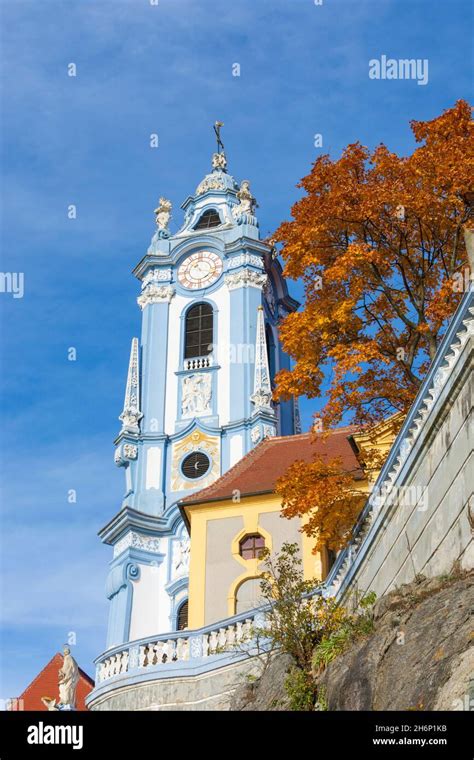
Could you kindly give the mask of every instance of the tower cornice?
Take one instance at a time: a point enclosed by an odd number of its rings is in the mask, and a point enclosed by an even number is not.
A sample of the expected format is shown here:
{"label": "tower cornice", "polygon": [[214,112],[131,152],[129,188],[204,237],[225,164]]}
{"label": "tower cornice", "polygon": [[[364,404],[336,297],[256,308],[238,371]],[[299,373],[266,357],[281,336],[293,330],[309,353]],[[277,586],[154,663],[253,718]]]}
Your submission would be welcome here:
{"label": "tower cornice", "polygon": [[141,280],[143,276],[150,267],[154,266],[158,268],[165,268],[173,265],[174,263],[172,256],[168,255],[145,254],[132,271],[132,274],[137,277],[137,279]]}
{"label": "tower cornice", "polygon": [[166,516],[154,516],[143,513],[126,506],[119,511],[98,533],[103,543],[113,545],[130,530],[135,530],[144,535],[154,536],[158,533],[172,532],[177,521],[179,521],[180,515],[178,508],[169,511]]}
{"label": "tower cornice", "polygon": [[258,251],[263,255],[271,250],[271,246],[264,242],[264,241],[249,237],[245,235],[240,235],[239,237],[225,244],[225,253],[230,254],[234,252],[241,252],[242,248],[246,248]]}

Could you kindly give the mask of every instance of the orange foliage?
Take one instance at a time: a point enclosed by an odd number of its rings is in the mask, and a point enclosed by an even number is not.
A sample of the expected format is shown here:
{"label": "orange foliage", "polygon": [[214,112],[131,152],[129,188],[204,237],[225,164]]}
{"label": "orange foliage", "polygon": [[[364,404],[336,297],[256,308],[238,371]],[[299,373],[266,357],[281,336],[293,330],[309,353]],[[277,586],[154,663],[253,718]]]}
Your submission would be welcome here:
{"label": "orange foliage", "polygon": [[351,412],[354,423],[371,423],[410,406],[444,329],[462,294],[453,286],[453,276],[468,267],[462,228],[470,215],[466,199],[473,185],[474,167],[473,131],[469,104],[462,100],[433,121],[410,123],[416,140],[421,143],[408,157],[400,157],[381,145],[371,152],[359,143],[349,145],[337,161],[322,155],[300,184],[307,194],[292,207],[293,221],[282,223],[274,238],[281,242],[286,276],[305,280],[305,304],[302,311],[288,316],[281,324],[281,337],[285,350],[296,360],[293,369],[278,374],[276,395],[281,398],[305,394],[311,398],[319,395],[325,366],[332,367],[328,401],[322,415],[326,428],[338,423],[344,413]]}
{"label": "orange foliage", "polygon": [[[324,377],[323,368],[330,368],[328,399],[320,415],[326,429],[338,424],[343,416],[358,425],[372,424],[394,413],[408,411],[445,327],[462,295],[453,284],[453,276],[467,270],[467,257],[462,228],[469,220],[474,171],[473,126],[469,104],[462,100],[431,122],[410,122],[417,146],[410,156],[400,157],[381,144],[372,152],[358,143],[349,145],[335,162],[327,154],[318,158],[311,171],[300,183],[306,194],[292,208],[293,221],[282,223],[274,238],[281,243],[286,276],[303,279],[305,287],[305,308],[287,317],[279,327],[283,346],[295,361],[292,369],[278,373],[275,397],[285,399],[295,395],[319,396]],[[285,516],[308,515],[309,521],[304,531],[317,538],[316,549],[326,544],[339,549],[346,540],[362,501],[351,474],[341,473],[337,461],[308,463],[296,462],[278,484]]]}
{"label": "orange foliage", "polygon": [[338,550],[345,544],[350,534],[350,529],[360,510],[363,499],[363,495],[357,487],[357,482],[354,478],[355,473],[349,473],[342,470],[340,460],[335,458],[328,461],[317,459],[310,463],[299,461],[294,463],[283,477],[278,480],[276,489],[283,499],[283,515],[288,518],[307,516],[302,529],[308,535],[316,538],[314,552],[319,551],[326,545],[331,549]]}

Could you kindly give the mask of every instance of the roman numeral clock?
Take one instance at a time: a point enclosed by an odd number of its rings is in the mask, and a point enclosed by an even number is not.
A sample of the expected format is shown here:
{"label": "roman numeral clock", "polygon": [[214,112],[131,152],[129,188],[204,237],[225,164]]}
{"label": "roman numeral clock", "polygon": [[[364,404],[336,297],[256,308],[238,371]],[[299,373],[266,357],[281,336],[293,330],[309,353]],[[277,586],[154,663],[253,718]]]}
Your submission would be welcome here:
{"label": "roman numeral clock", "polygon": [[193,290],[200,289],[212,285],[221,275],[223,266],[221,258],[215,253],[208,251],[200,251],[190,254],[181,264],[178,270],[178,280],[182,287]]}

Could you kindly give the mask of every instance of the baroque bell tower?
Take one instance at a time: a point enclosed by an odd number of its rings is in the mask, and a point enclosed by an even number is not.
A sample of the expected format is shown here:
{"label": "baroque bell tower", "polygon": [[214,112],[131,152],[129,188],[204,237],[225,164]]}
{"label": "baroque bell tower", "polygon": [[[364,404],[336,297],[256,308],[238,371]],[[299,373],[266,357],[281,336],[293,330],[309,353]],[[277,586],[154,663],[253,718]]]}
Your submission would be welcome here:
{"label": "baroque bell tower", "polygon": [[297,409],[293,402],[273,403],[272,394],[273,377],[280,369],[289,368],[289,360],[279,345],[277,322],[298,306],[288,293],[281,268],[269,245],[260,239],[255,200],[246,179],[239,185],[229,173],[220,133],[221,124],[216,122],[217,150],[212,157],[212,169],[183,203],[184,221],[177,233],[170,232],[171,203],[162,197],[155,212],[156,229],[147,252],[133,271],[142,286],[137,300],[142,314],[141,338],[132,338],[121,430],[116,440],[115,463],[124,469],[126,486],[121,509],[99,534],[104,542],[113,546],[113,558],[107,582],[110,609],[107,647],[186,626],[189,541],[177,504],[181,498],[214,482],[265,437],[298,433]]}

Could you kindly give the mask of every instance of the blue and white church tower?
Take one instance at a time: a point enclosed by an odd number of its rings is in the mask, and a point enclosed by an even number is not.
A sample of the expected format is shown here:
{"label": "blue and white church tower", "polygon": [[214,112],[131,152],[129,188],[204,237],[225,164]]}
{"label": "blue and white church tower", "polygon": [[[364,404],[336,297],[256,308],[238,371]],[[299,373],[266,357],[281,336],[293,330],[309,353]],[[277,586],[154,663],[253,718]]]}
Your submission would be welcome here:
{"label": "blue and white church tower", "polygon": [[226,157],[218,134],[218,152],[212,156],[212,170],[183,203],[184,223],[177,233],[170,233],[171,203],[162,197],[155,212],[157,228],[147,252],[133,271],[142,286],[138,301],[142,316],[141,337],[132,339],[121,431],[116,440],[115,463],[124,470],[126,487],[121,509],[99,534],[104,542],[113,546],[113,559],[106,584],[110,608],[107,647],[187,626],[189,539],[177,505],[179,499],[212,483],[265,437],[298,433],[297,408],[292,402],[275,404],[271,399],[273,378],[280,369],[289,367],[289,360],[280,347],[277,328],[279,319],[298,306],[288,293],[280,266],[269,245],[260,239],[255,200],[245,179],[239,186],[227,170]]}

